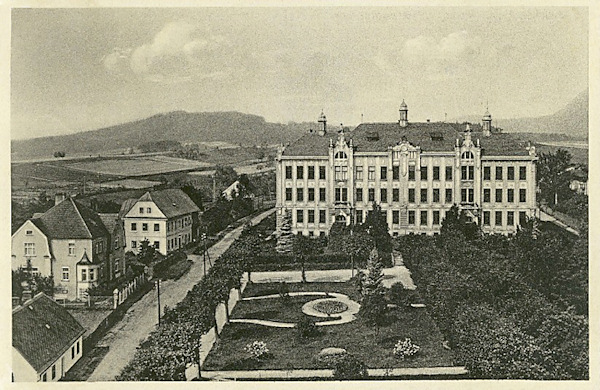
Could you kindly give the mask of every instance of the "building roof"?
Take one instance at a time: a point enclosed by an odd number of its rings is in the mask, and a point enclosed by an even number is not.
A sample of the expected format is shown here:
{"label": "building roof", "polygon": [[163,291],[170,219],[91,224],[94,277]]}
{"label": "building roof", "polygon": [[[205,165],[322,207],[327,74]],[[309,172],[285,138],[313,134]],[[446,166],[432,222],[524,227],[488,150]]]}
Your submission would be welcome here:
{"label": "building roof", "polygon": [[[389,146],[393,146],[405,139],[413,145],[419,146],[423,152],[453,151],[456,139],[463,140],[466,124],[439,122],[408,123],[407,127],[402,127],[396,122],[390,123],[362,123],[351,132],[345,134],[346,139],[352,139],[357,152],[386,152]],[[526,143],[515,139],[511,134],[493,132],[488,138],[483,135],[481,125],[475,124],[471,126],[471,136],[474,142],[479,138],[482,149],[482,156],[527,156]],[[337,138],[332,135],[321,136],[309,132],[284,150],[283,156],[327,156],[330,139]]]}
{"label": "building roof", "polygon": [[42,215],[31,221],[45,233],[50,239],[90,239],[100,237],[107,236],[108,232],[101,219],[95,212],[71,198],[68,198],[53,207]]}
{"label": "building roof", "polygon": [[106,228],[111,234],[114,232],[115,228],[119,222],[119,213],[99,213],[98,215],[101,220]]}
{"label": "building roof", "polygon": [[180,189],[166,189],[164,190],[147,192],[137,201],[150,201],[154,202],[164,215],[169,218],[201,211],[200,210],[197,205],[191,200],[187,194]]}
{"label": "building roof", "polygon": [[12,329],[13,347],[18,350],[27,362],[39,373],[43,371],[58,359],[64,352],[68,350],[79,337],[84,334],[85,330],[71,315],[68,311],[43,293],[39,293],[32,299],[12,311]]}
{"label": "building roof", "polygon": [[315,133],[307,133],[297,140],[285,148],[283,155],[286,156],[328,156],[329,138],[335,138],[335,134],[327,134],[324,136],[320,136]]}
{"label": "building roof", "polygon": [[132,198],[128,199],[126,199],[122,204],[120,210],[118,214],[118,218],[120,219],[124,218],[127,213],[131,210],[133,206],[137,203],[138,199]]}

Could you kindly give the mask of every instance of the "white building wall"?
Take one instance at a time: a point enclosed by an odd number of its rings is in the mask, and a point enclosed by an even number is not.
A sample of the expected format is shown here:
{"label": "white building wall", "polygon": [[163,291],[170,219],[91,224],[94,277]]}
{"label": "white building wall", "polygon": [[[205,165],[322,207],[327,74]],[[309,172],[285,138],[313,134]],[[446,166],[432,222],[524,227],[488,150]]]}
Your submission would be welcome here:
{"label": "white building wall", "polygon": [[18,350],[13,347],[12,350],[12,373],[14,382],[35,382],[39,381],[39,377],[37,373],[33,367],[27,362]]}
{"label": "white building wall", "polygon": [[[30,221],[28,219],[13,235],[11,240],[12,262],[11,266],[14,271],[20,267],[25,268],[27,265],[27,260],[30,259],[32,267],[37,268],[41,276],[49,276],[52,274],[51,263],[51,255],[47,237],[43,234],[41,230]],[[33,243],[35,248],[35,256],[25,256],[25,243]]]}

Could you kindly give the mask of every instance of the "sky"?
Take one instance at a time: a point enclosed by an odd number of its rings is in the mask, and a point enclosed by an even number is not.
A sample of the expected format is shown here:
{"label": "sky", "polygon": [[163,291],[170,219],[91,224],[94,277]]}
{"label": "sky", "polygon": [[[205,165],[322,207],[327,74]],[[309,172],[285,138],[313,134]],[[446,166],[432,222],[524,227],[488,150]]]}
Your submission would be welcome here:
{"label": "sky", "polygon": [[583,7],[370,7],[212,8],[186,8],[13,9],[11,16],[11,140],[91,130],[178,109],[190,112],[215,111],[236,111],[259,115],[272,122],[316,121],[322,109],[332,124],[356,125],[361,122],[396,121],[403,98],[409,106],[409,121],[440,120],[485,113],[486,105],[494,118],[530,117],[550,114],[563,107],[588,87],[588,9]]}

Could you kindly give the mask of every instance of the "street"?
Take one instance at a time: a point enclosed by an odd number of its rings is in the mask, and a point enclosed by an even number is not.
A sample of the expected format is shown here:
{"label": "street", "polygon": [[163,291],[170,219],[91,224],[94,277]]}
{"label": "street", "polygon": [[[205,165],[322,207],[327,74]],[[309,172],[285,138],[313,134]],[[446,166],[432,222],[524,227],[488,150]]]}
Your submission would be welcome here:
{"label": "street", "polygon": [[[157,323],[157,296],[155,290],[146,295],[131,307],[119,323],[99,341],[98,345],[109,347],[109,351],[91,375],[87,381],[110,381],[114,379],[134,356],[137,346],[154,330]],[[202,256],[191,254],[187,256],[194,262],[189,272],[177,281],[170,280],[161,282],[160,290],[161,307],[173,307],[184,298],[187,293],[204,275]],[[220,241],[213,245],[209,250],[210,257],[213,262],[239,237],[243,228],[243,224],[229,233]],[[260,214],[252,219],[252,224],[256,224],[275,210],[271,209]]]}

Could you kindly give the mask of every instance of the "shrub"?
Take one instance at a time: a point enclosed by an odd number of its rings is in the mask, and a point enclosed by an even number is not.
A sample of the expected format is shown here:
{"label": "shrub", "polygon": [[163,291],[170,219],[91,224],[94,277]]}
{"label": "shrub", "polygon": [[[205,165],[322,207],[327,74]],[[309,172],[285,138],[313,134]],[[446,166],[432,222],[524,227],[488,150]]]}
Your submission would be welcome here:
{"label": "shrub", "polygon": [[399,307],[406,307],[413,303],[419,300],[418,295],[415,290],[406,289],[401,282],[397,282],[391,286],[387,293],[390,303],[395,304]]}
{"label": "shrub", "polygon": [[333,369],[337,363],[347,355],[347,350],[340,348],[330,347],[322,350],[319,353],[315,358],[316,363],[320,367],[324,367]]}
{"label": "shrub", "polygon": [[305,316],[296,324],[297,334],[300,339],[304,339],[316,336],[321,333],[313,320],[309,317]]}
{"label": "shrub", "polygon": [[252,359],[259,360],[266,357],[270,351],[267,347],[265,342],[261,341],[255,341],[247,345],[244,349],[249,355]]}
{"label": "shrub", "polygon": [[410,338],[406,338],[403,340],[399,340],[396,344],[393,351],[394,355],[402,359],[416,355],[420,351],[420,347],[412,342]]}
{"label": "shrub", "polygon": [[285,301],[286,300],[289,298],[289,287],[286,282],[280,282],[278,286],[278,293],[281,299]]}
{"label": "shrub", "polygon": [[353,355],[348,353],[343,355],[333,363],[333,378],[337,380],[356,380],[363,379],[368,377],[367,366],[361,361]]}

